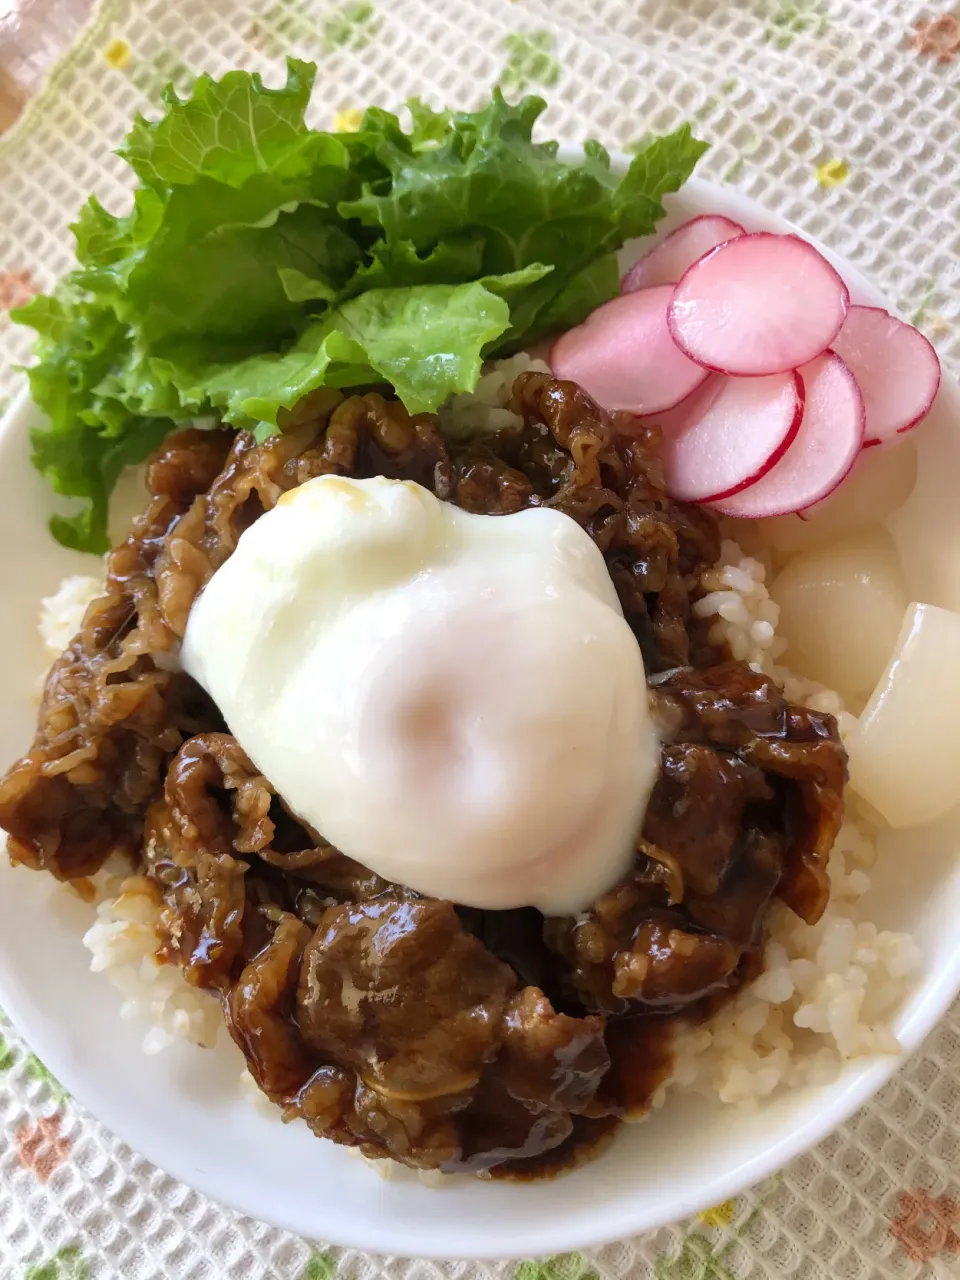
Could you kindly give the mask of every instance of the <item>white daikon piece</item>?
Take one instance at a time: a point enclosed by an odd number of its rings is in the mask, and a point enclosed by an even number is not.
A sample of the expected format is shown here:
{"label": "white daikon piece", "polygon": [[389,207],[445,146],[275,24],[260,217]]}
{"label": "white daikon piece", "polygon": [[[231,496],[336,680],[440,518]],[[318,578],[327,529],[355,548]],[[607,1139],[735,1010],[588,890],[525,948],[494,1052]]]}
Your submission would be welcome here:
{"label": "white daikon piece", "polygon": [[758,522],[764,538],[776,551],[789,555],[826,545],[841,535],[880,524],[907,501],[915,486],[917,477],[917,449],[913,438],[905,437],[893,445],[866,449],[862,451],[848,476],[833,494],[803,512],[775,517]]}
{"label": "white daikon piece", "polygon": [[852,709],[859,708],[870,694],[889,661],[909,598],[893,537],[880,527],[872,531],[852,534],[825,547],[803,553],[791,559],[772,584],[771,594],[780,608],[779,637],[788,643],[783,662],[796,672],[839,692]]}
{"label": "white daikon piece", "polygon": [[908,579],[910,598],[960,613],[960,507],[957,491],[957,478],[960,473],[960,422],[955,395],[948,386],[940,396],[922,426],[905,437],[916,445],[918,465],[916,485],[907,501],[885,521],[894,535]]}
{"label": "white daikon piece", "polygon": [[894,828],[908,828],[937,821],[960,802],[960,613],[913,602],[906,611],[893,656],[846,745],[849,753],[851,787]]}

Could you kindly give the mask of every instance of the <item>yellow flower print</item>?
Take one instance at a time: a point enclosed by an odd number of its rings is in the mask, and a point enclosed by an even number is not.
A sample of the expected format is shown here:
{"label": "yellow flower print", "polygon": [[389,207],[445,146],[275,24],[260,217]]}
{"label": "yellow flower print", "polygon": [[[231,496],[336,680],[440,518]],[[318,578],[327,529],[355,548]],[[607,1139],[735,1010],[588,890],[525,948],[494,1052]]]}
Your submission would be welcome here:
{"label": "yellow flower print", "polygon": [[723,1228],[729,1225],[733,1218],[736,1210],[735,1200],[728,1200],[697,1214],[699,1220],[709,1227]]}
{"label": "yellow flower print", "polygon": [[131,46],[124,40],[120,38],[115,38],[108,43],[104,49],[103,56],[107,63],[116,70],[123,70],[129,66],[132,56]]}
{"label": "yellow flower print", "polygon": [[826,189],[832,189],[841,186],[849,176],[849,167],[846,162],[838,158],[833,157],[817,167],[816,172],[816,178],[819,185]]}
{"label": "yellow flower print", "polygon": [[333,123],[334,132],[356,132],[360,129],[363,118],[363,112],[357,108],[350,107],[337,111],[334,116]]}
{"label": "yellow flower print", "polygon": [[923,329],[928,338],[934,341],[948,337],[952,332],[952,325],[946,317],[938,314],[928,314],[923,325]]}

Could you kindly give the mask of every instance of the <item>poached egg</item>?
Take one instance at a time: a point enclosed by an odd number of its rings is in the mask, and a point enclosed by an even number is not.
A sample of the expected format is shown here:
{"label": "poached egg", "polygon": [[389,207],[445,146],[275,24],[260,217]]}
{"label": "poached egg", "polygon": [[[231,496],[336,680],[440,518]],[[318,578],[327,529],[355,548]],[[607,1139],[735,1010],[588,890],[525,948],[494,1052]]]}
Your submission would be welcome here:
{"label": "poached egg", "polygon": [[321,476],[291,491],[249,528],[193,605],[183,645],[182,665],[213,697],[239,743],[293,811],[334,846],[382,876],[427,895],[490,910],[532,905],[546,914],[575,913],[608,887],[627,869],[658,767],[659,742],[649,715],[643,661],[598,548],[569,516],[543,507],[501,517],[467,513],[409,481]]}

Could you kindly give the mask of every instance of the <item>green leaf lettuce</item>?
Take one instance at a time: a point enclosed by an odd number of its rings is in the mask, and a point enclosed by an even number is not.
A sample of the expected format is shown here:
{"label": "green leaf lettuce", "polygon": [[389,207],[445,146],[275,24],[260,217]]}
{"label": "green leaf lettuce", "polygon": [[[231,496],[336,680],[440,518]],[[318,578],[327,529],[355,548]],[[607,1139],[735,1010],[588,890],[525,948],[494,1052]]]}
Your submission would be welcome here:
{"label": "green leaf lettuce", "polygon": [[33,436],[34,462],[59,494],[80,501],[76,515],[56,517],[52,530],[61,542],[87,551],[104,551],[109,494],[122,468],[145,458],[176,423],[211,416],[265,438],[302,396],[316,389],[388,384],[412,412],[433,411],[451,394],[473,390],[484,360],[576,323],[617,291],[616,251],[627,238],[649,234],[663,214],[662,197],[684,183],[704,148],[686,126],[649,144],[622,177],[613,173],[604,148],[589,142],[577,161],[560,160],[556,143],[532,141],[533,126],[546,105],[535,97],[511,105],[498,93],[478,112],[437,112],[413,100],[409,132],[392,113],[371,107],[356,134],[335,134],[310,129],[305,120],[316,68],[289,58],[285,85],[272,90],[246,71],[199,77],[186,101],[167,90],[163,118],[151,123],[138,116],[120,153],[140,180],[130,212],[116,217],[91,197],[75,223],[77,267],[51,295],[36,297],[14,317],[37,330],[36,362],[29,370],[32,395],[48,420]]}

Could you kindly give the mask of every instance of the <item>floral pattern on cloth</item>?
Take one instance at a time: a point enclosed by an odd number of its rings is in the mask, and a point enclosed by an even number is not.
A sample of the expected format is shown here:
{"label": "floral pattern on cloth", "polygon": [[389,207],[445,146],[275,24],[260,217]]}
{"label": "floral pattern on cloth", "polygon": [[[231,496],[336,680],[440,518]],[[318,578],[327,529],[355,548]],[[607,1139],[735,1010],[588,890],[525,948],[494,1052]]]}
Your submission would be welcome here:
{"label": "floral pattern on cloth", "polygon": [[960,53],[960,17],[949,12],[933,18],[919,20],[915,23],[911,46],[921,54],[931,56],[941,63],[951,63]]}
{"label": "floral pattern on cloth", "polygon": [[[319,125],[355,131],[368,101],[394,108],[416,93],[435,105],[473,102],[498,83],[509,96],[538,91],[550,99],[549,132],[575,141],[591,135],[629,152],[648,134],[689,118],[713,144],[703,174],[767,203],[862,266],[960,369],[960,200],[952,163],[960,73],[960,12],[902,0],[464,0],[450,6],[419,0],[102,0],[86,26],[0,140],[0,314],[16,308],[69,267],[69,224],[93,187],[111,208],[123,203],[120,167],[110,156],[134,111],[154,112],[166,83],[185,94],[197,72],[249,65],[274,78],[287,51],[319,61],[324,89]],[[226,1211],[148,1164],[80,1109],[9,1025],[0,1028],[0,1103],[5,1111],[0,1153],[0,1280],[495,1280],[867,1280],[960,1277],[960,1009],[956,1009],[871,1105],[766,1185],[703,1211],[695,1220],[602,1248],[540,1260],[446,1265],[333,1249]],[[0,326],[0,401],[15,394],[30,335],[5,320]],[[90,0],[25,0],[66,25],[86,19]]]}
{"label": "floral pattern on cloth", "polygon": [[789,49],[797,36],[809,33],[822,37],[829,29],[829,20],[825,0],[779,0],[769,11],[764,34],[765,39],[781,49]]}
{"label": "floral pattern on cloth", "polygon": [[555,56],[555,37],[548,29],[512,32],[503,39],[501,46],[507,56],[499,80],[501,88],[509,95],[526,93],[533,88],[549,88],[557,84],[561,73],[561,67]]}
{"label": "floral pattern on cloth", "polygon": [[68,1157],[73,1145],[73,1138],[61,1135],[62,1117],[58,1112],[41,1118],[34,1125],[25,1120],[17,1128],[14,1139],[16,1146],[18,1160],[22,1167],[31,1171],[38,1182],[45,1183]]}
{"label": "floral pattern on cloth", "polygon": [[39,290],[30,269],[23,269],[0,272],[0,311],[9,311],[24,304]]}
{"label": "floral pattern on cloth", "polygon": [[79,1246],[69,1245],[61,1248],[47,1261],[38,1265],[29,1267],[23,1274],[25,1280],[88,1280],[90,1273],[90,1267]]}
{"label": "floral pattern on cloth", "polygon": [[901,1193],[898,1212],[891,1225],[891,1234],[898,1240],[907,1256],[914,1261],[928,1263],[946,1253],[960,1254],[960,1204],[954,1199],[945,1195],[935,1197],[920,1189]]}

